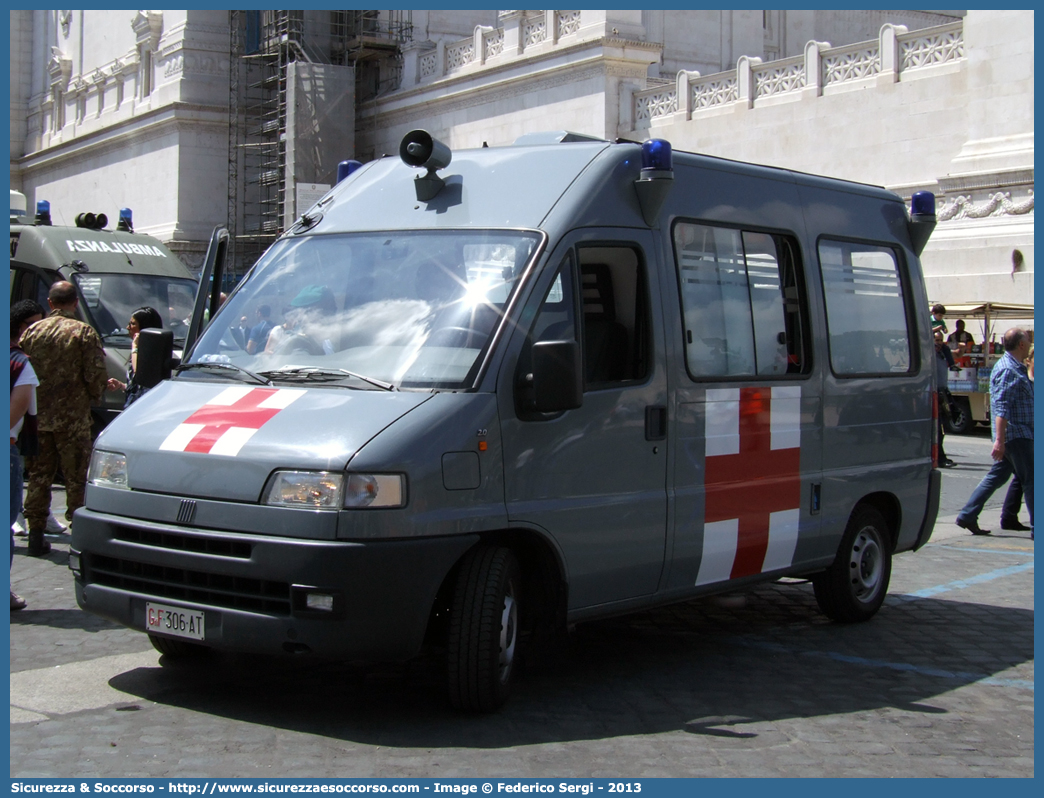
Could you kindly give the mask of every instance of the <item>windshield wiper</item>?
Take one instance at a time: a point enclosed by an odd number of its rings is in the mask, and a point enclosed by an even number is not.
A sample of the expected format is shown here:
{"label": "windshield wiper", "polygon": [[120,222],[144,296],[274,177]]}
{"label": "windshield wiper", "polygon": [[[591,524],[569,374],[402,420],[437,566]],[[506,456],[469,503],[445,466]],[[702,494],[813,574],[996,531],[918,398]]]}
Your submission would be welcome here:
{"label": "windshield wiper", "polygon": [[345,376],[351,377],[370,384],[387,391],[397,391],[398,389],[395,385],[367,376],[344,369],[337,368],[331,369],[325,369],[314,367],[294,367],[262,372],[263,376],[273,379],[298,378],[304,380],[324,380],[339,379]]}
{"label": "windshield wiper", "polygon": [[243,368],[230,363],[218,362],[194,362],[178,366],[175,371],[180,374],[182,371],[197,369],[209,369],[232,370],[246,375],[258,383],[266,385],[272,385],[271,380]]}

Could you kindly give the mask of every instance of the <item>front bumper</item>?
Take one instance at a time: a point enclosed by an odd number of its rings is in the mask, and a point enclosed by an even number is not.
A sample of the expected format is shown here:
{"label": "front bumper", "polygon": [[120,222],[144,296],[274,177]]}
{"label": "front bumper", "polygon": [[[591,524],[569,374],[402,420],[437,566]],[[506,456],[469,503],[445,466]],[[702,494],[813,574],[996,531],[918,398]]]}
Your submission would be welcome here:
{"label": "front bumper", "polygon": [[[308,540],[182,527],[104,514],[82,508],[76,511],[70,548],[81,554],[81,570],[76,579],[76,598],[81,609],[145,632],[145,603],[151,601],[204,611],[206,636],[202,644],[217,649],[264,653],[303,652],[358,660],[397,660],[412,657],[420,650],[436,593],[454,564],[478,539],[477,535],[371,542]],[[306,609],[303,597],[310,587],[336,595],[333,612]]]}

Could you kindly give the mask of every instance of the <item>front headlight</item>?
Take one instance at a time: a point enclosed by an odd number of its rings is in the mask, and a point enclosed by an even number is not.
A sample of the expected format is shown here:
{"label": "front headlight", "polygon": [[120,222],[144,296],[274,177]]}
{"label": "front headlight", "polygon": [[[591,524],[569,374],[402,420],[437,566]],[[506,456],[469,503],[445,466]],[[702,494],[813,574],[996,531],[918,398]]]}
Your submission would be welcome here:
{"label": "front headlight", "polygon": [[88,475],[88,483],[102,487],[128,489],[126,459],[125,455],[106,451],[94,450],[91,457]]}
{"label": "front headlight", "polygon": [[350,509],[402,507],[405,503],[406,494],[404,476],[395,474],[349,474],[343,506]]}
{"label": "front headlight", "polygon": [[340,509],[344,475],[339,473],[303,471],[277,471],[270,478],[262,496],[262,503],[270,505],[314,509]]}

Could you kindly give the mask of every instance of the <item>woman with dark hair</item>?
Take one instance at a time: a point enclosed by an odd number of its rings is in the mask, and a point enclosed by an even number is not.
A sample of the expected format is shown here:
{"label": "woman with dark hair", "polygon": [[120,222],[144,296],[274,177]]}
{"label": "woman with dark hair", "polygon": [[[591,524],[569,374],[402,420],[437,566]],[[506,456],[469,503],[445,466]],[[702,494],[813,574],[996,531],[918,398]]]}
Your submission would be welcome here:
{"label": "woman with dark hair", "polygon": [[158,311],[151,307],[146,306],[134,311],[127,325],[127,329],[132,339],[131,353],[128,363],[126,384],[114,378],[109,378],[108,385],[109,390],[122,390],[126,392],[125,397],[124,410],[148,390],[137,384],[135,378],[138,335],[142,329],[159,328],[163,327],[162,319]]}

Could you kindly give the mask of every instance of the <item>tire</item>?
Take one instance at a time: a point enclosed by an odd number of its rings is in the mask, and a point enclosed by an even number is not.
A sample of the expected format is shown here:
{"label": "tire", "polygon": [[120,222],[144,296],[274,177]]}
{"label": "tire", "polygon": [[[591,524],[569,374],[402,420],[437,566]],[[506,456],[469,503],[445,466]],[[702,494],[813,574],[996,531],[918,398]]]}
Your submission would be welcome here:
{"label": "tire", "polygon": [[455,709],[473,712],[490,712],[500,707],[508,698],[518,659],[520,570],[517,559],[511,550],[503,547],[480,546],[467,554],[460,567],[451,606],[447,639],[447,680],[450,702]]}
{"label": "tire", "polygon": [[153,634],[148,634],[149,639],[154,648],[161,654],[173,660],[179,660],[199,657],[211,651],[208,647],[197,644]]}
{"label": "tire", "polygon": [[812,580],[817,603],[825,615],[838,622],[849,623],[869,620],[880,608],[885,598],[890,578],[891,562],[888,528],[881,513],[872,507],[858,507],[850,519],[834,562],[828,570],[814,576]]}
{"label": "tire", "polygon": [[954,399],[954,406],[959,410],[956,415],[952,414],[943,417],[943,423],[944,429],[947,434],[964,434],[970,431],[975,425],[971,412],[970,405],[967,400],[959,397]]}

